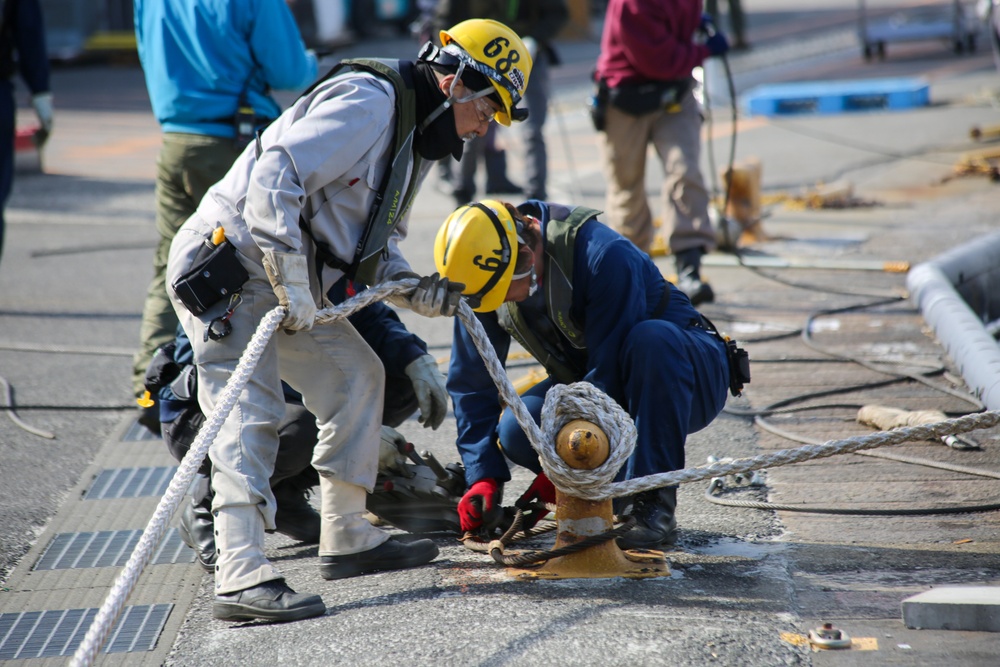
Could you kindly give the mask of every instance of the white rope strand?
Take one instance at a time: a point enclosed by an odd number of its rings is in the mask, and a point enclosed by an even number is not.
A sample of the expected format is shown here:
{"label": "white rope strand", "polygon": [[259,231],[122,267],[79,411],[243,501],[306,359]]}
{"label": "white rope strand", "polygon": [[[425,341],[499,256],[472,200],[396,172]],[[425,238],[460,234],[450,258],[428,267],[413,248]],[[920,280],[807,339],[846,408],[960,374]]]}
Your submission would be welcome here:
{"label": "white rope strand", "polygon": [[113,624],[117,620],[143,569],[168,528],[169,522],[206,455],[208,450],[250,378],[268,342],[285,315],[284,307],[277,307],[264,316],[240,359],[215,408],[202,427],[195,441],[185,455],[132,553],[71,660],[70,667],[82,667],[91,665],[106,640]]}
{"label": "white rope strand", "polygon": [[[542,413],[543,435],[514,389],[497,357],[482,326],[466,303],[462,301],[458,312],[497,387],[503,402],[508,406],[539,456],[545,473],[559,490],[572,496],[595,501],[631,495],[658,488],[848,453],[911,441],[939,438],[994,426],[1000,423],[1000,412],[978,413],[936,423],[876,433],[771,453],[759,457],[720,462],[705,466],[657,474],[616,483],[611,482],[634,449],[636,433],[631,417],[613,400],[594,386],[585,382],[554,386],[548,391]],[[609,438],[610,450],[609,459],[595,470],[576,470],[566,465],[554,450],[557,433],[567,422],[578,418],[593,422],[601,428]]]}
{"label": "white rope strand", "polygon": [[502,401],[511,409],[518,423],[527,436],[534,449],[539,452],[542,448],[543,438],[542,433],[512,385],[504,367],[500,363],[482,325],[466,302],[462,300],[459,305],[458,316],[464,324],[483,360],[486,368],[498,389]]}
{"label": "white rope strand", "polygon": [[1000,423],[1000,410],[969,415],[932,424],[902,428],[797,448],[782,450],[758,457],[719,462],[710,465],[663,473],[612,484],[599,492],[583,489],[578,492],[579,497],[594,500],[629,495],[658,488],[794,463],[885,446],[958,434],[995,426]]}

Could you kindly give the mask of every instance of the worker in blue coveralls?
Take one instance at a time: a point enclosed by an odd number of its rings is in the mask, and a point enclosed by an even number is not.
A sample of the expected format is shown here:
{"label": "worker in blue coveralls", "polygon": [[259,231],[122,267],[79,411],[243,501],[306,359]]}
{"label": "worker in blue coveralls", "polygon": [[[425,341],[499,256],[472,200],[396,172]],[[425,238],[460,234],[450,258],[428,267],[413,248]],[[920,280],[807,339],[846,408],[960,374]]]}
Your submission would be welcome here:
{"label": "worker in blue coveralls", "polygon": [[[633,418],[638,434],[636,448],[617,478],[631,479],[685,468],[685,437],[707,426],[723,409],[731,380],[726,344],[712,324],[700,315],[683,292],[665,280],[651,259],[625,238],[597,220],[598,211],[531,200],[516,207],[491,199],[457,208],[439,229],[435,244],[435,262],[441,275],[466,284],[463,293],[484,327],[502,364],[514,338],[548,371],[548,378],[527,391],[521,398],[538,423],[546,392],[556,383],[590,382],[612,397]],[[466,470],[468,489],[458,508],[463,531],[480,532],[500,522],[503,485],[512,478],[505,457],[538,475],[520,500],[555,501],[554,487],[541,469],[539,458],[509,409],[503,412],[497,390],[465,326],[456,319],[447,384],[457,420],[457,446]],[[619,512],[635,517],[637,524],[617,542],[624,549],[661,549],[676,543],[676,486],[638,493],[619,506]]]}

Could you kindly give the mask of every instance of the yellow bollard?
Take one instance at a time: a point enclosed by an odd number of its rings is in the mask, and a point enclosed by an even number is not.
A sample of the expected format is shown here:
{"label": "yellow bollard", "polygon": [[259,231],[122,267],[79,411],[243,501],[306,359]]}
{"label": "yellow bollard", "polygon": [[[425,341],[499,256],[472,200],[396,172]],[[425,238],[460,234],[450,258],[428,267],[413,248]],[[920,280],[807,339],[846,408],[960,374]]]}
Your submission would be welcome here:
{"label": "yellow bollard", "polygon": [[[622,551],[612,539],[577,552],[551,559],[538,568],[528,569],[512,568],[508,570],[511,575],[524,579],[612,578],[614,577],[641,578],[671,576],[663,554],[658,551]],[[612,500],[592,501],[566,495],[556,489],[556,520],[558,525],[555,549],[575,544],[595,535],[607,532],[614,527]],[[606,461],[610,452],[607,436],[597,425],[584,420],[575,420],[566,424],[556,436],[556,452],[573,469],[594,469]]]}

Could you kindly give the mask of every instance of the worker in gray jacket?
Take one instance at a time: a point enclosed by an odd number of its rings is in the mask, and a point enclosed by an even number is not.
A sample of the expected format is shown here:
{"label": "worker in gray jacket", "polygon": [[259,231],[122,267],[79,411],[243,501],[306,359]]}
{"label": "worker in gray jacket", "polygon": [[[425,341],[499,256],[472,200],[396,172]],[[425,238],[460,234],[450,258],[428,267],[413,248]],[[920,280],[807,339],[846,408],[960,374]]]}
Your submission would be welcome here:
{"label": "worker in gray jacket", "polygon": [[[416,62],[366,59],[342,62],[281,114],[206,195],[194,216],[182,226],[171,247],[167,276],[174,307],[192,343],[199,378],[198,401],[207,415],[213,411],[262,317],[279,306],[285,309],[280,331],[271,337],[229,416],[210,448],[217,550],[213,615],[220,620],[296,620],[326,613],[319,596],[295,593],[264,555],[264,530],[274,529],[275,502],[268,483],[278,445],[276,428],[285,410],[280,380],[302,394],[305,407],[317,417],[318,439],[311,462],[320,474],[321,518],[319,553],[321,576],[334,579],[425,564],[439,553],[431,539],[401,543],[363,519],[367,495],[377,475],[385,373],[377,356],[346,319],[313,327],[323,294],[344,275],[365,284],[416,277],[398,247],[407,234],[407,210],[432,161],[462,154],[463,138],[483,135],[492,119],[505,124],[524,117],[517,107],[527,85],[532,62],[522,40],[503,23],[473,18],[442,32],[442,46],[425,45]],[[434,274],[392,300],[425,316],[454,315],[462,287]]]}

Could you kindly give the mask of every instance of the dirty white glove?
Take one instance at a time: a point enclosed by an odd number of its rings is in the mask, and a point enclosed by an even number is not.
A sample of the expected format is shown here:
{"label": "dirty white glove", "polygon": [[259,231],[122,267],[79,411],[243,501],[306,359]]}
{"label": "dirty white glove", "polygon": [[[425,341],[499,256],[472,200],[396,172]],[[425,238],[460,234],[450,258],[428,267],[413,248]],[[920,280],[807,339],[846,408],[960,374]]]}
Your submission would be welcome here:
{"label": "dirty white glove", "polygon": [[36,145],[40,148],[46,143],[51,132],[53,124],[53,116],[52,93],[40,93],[32,96],[32,103],[40,124],[40,128],[35,137]]}
{"label": "dirty white glove", "polygon": [[53,123],[53,113],[52,92],[42,93],[33,95],[32,100],[32,104],[38,117],[42,129],[46,134],[51,131]]}
{"label": "dirty white glove", "polygon": [[396,295],[389,300],[396,305],[408,307],[416,313],[426,317],[453,316],[457,310],[465,284],[452,282],[436,273],[429,276],[420,277],[416,274],[411,272],[401,272],[390,279],[397,280],[409,278],[419,278],[419,282],[413,293],[408,296]]}
{"label": "dirty white glove", "polygon": [[403,454],[403,448],[408,445],[405,437],[397,431],[391,427],[383,425],[381,429],[381,436],[378,468],[380,472],[391,474],[397,474],[408,477],[414,474],[408,472],[406,465],[408,459]]}
{"label": "dirty white glove", "polygon": [[286,330],[309,330],[313,326],[317,311],[317,307],[310,288],[308,264],[306,256],[296,253],[281,253],[270,250],[264,252],[263,265],[266,273],[281,306],[285,307],[287,312],[281,324]]}
{"label": "dirty white glove", "polygon": [[443,422],[448,410],[448,396],[445,385],[445,376],[439,371],[437,362],[431,355],[425,354],[415,359],[406,366],[404,371],[412,382],[421,413],[418,421],[426,427],[437,429]]}

